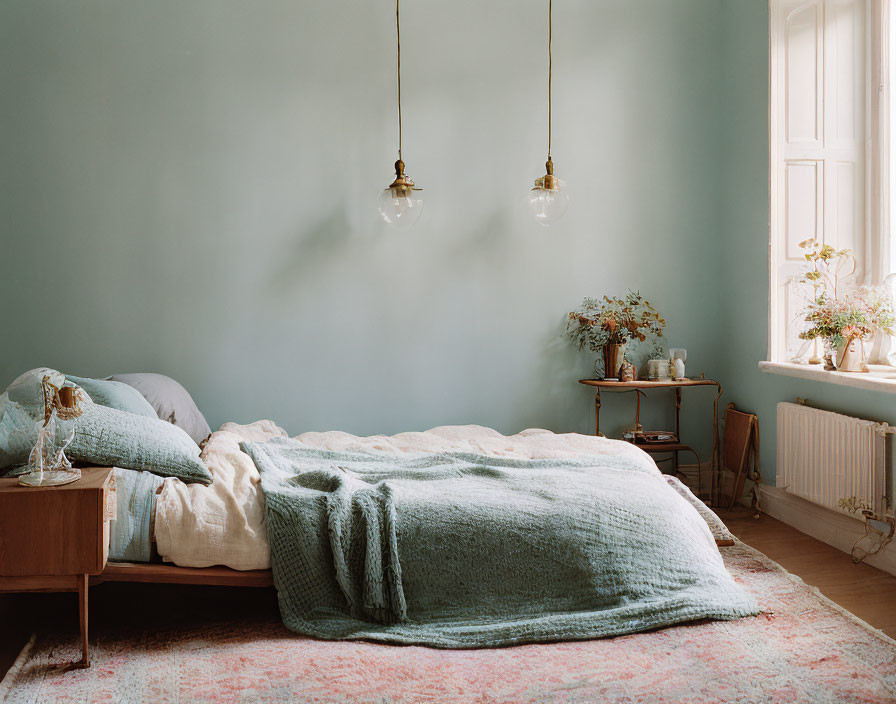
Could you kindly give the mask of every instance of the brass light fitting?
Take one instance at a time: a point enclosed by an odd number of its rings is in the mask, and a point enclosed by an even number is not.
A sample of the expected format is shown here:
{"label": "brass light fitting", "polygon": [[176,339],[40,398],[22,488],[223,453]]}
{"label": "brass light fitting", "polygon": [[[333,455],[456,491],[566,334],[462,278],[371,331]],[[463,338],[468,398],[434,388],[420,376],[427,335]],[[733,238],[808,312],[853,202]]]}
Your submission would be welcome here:
{"label": "brass light fitting", "polygon": [[552,159],[549,157],[546,163],[546,175],[535,180],[535,187],[531,190],[548,190],[555,191],[560,189],[561,182],[558,178],[554,176]]}
{"label": "brass light fitting", "polygon": [[392,191],[394,196],[401,197],[408,195],[410,191],[420,191],[424,189],[417,188],[413,180],[405,174],[405,163],[400,159],[395,162],[395,169],[396,177],[394,181],[389,185],[388,189]]}

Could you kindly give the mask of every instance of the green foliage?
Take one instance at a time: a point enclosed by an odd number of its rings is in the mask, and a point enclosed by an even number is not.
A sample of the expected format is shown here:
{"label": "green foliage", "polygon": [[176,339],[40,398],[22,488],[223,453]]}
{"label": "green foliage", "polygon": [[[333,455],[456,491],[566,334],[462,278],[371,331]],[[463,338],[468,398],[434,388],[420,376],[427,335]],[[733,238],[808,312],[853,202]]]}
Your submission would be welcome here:
{"label": "green foliage", "polygon": [[657,311],[639,292],[629,291],[624,298],[604,296],[600,299],[586,297],[579,309],[568,313],[566,335],[581,349],[600,350],[605,344],[623,344],[631,340],[642,342],[649,337],[662,337],[666,322]]}

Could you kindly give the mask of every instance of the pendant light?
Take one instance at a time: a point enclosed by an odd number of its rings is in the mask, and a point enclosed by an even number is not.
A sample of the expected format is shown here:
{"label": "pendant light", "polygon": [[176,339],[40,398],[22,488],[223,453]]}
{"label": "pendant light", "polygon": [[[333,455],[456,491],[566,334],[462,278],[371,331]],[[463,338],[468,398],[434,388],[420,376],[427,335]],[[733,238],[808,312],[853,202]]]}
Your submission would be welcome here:
{"label": "pendant light", "polygon": [[568,208],[569,200],[568,194],[565,190],[565,183],[554,176],[553,164],[551,156],[552,101],[552,0],[549,0],[548,47],[549,70],[548,75],[548,152],[546,164],[546,175],[535,181],[535,187],[531,189],[528,200],[531,211],[537,222],[544,226],[548,226],[562,218]]}
{"label": "pendant light", "polygon": [[395,180],[385,189],[381,192],[378,201],[378,208],[381,216],[385,222],[395,229],[403,230],[410,229],[419,218],[423,207],[423,198],[417,193],[423,189],[416,188],[414,182],[405,173],[405,165],[402,159],[401,83],[400,40],[400,15],[399,0],[396,0],[397,73],[398,126],[399,130],[398,159],[395,163]]}

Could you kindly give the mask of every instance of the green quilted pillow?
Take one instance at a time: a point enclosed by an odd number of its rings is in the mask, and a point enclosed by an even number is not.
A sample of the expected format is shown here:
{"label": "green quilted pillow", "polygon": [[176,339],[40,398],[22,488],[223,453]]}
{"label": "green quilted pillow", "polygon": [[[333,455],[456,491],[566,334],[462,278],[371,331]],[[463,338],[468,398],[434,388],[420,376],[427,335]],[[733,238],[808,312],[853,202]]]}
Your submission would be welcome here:
{"label": "green quilted pillow", "polygon": [[111,408],[141,415],[151,418],[158,418],[154,409],[138,390],[122,382],[85,378],[70,375],[66,375],[66,380],[72,384],[79,386],[89,397],[94,403]]}
{"label": "green quilted pillow", "polygon": [[195,442],[181,429],[157,418],[151,418],[95,404],[86,404],[82,415],[75,422],[75,437],[68,449],[70,459],[101,466],[108,466],[147,471],[161,476],[176,477],[187,483],[211,484],[212,476],[199,457],[200,451]]}

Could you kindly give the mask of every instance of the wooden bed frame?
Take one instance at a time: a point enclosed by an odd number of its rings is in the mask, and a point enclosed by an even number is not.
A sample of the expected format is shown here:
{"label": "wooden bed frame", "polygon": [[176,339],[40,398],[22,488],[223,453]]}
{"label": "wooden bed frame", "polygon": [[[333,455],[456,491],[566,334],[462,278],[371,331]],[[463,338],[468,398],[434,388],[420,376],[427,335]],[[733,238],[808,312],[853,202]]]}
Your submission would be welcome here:
{"label": "wooden bed frame", "polygon": [[[189,568],[160,563],[137,563],[119,562],[108,563],[102,572],[88,577],[89,586],[111,582],[161,583],[186,585],[229,586],[264,588],[273,586],[272,574],[270,570],[237,571],[227,567]],[[45,575],[43,576],[0,576],[0,592],[45,592],[78,591],[78,586],[71,575]]]}
{"label": "wooden bed frame", "polygon": [[139,563],[117,562],[107,564],[102,573],[91,579],[91,583],[118,582],[164,583],[173,584],[219,586],[262,587],[273,587],[272,573],[270,569],[241,571],[221,566],[202,568],[181,567],[165,563]]}

